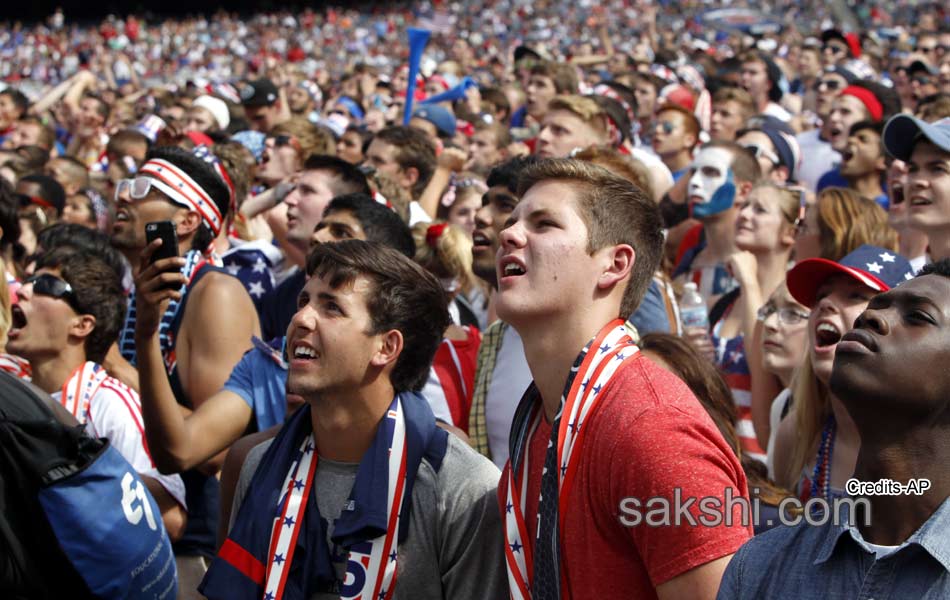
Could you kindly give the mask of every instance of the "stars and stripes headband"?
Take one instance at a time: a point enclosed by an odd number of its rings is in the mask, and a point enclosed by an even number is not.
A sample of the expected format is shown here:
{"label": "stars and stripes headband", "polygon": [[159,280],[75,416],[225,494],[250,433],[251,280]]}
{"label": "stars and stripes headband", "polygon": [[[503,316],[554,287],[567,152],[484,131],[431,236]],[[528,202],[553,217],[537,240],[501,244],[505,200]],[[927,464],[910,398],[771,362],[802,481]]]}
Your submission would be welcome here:
{"label": "stars and stripes headband", "polygon": [[138,174],[149,178],[157,188],[165,194],[173,201],[185,207],[196,211],[216,237],[220,232],[223,222],[223,218],[218,208],[207,192],[182,170],[173,164],[163,159],[154,158],[147,161],[139,170]]}

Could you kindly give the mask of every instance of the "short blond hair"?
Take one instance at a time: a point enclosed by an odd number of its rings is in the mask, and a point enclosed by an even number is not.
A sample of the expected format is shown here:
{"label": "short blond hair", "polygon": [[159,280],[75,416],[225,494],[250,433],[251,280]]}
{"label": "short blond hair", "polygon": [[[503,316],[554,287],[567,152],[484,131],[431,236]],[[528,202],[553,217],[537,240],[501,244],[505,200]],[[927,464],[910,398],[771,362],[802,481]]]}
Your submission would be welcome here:
{"label": "short blond hair", "polygon": [[553,98],[548,105],[548,111],[561,110],[570,112],[579,118],[600,133],[606,134],[608,130],[607,120],[608,116],[599,104],[591,98],[577,95],[561,95]]}

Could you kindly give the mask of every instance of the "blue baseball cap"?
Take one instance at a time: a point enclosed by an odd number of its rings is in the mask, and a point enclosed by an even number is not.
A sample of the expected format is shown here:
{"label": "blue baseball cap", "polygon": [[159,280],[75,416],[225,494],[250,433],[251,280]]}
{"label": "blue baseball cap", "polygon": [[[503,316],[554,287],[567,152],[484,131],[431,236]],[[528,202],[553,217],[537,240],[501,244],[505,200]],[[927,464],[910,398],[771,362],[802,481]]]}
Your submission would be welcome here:
{"label": "blue baseball cap", "polygon": [[885,125],[882,138],[886,151],[894,157],[905,162],[909,160],[915,146],[920,139],[926,139],[945,152],[950,152],[950,117],[946,117],[933,123],[928,123],[920,119],[904,114],[899,114],[892,117]]}
{"label": "blue baseball cap", "polygon": [[417,108],[413,113],[412,117],[423,119],[433,124],[437,129],[440,135],[447,137],[451,137],[455,135],[456,131],[456,117],[447,109],[438,105],[427,105]]}
{"label": "blue baseball cap", "polygon": [[838,274],[846,275],[877,292],[885,292],[914,276],[913,268],[907,259],[900,255],[880,247],[869,245],[863,245],[837,262],[821,258],[806,259],[800,262],[788,272],[786,281],[790,294],[802,305],[812,308],[816,303],[816,295],[819,288],[831,277]]}

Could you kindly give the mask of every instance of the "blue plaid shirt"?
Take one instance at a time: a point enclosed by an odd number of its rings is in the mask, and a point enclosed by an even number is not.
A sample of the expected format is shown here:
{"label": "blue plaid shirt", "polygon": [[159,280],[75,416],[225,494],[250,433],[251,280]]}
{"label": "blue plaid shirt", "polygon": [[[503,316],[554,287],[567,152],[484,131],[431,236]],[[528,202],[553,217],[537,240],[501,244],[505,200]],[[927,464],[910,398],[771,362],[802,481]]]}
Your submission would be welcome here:
{"label": "blue plaid shirt", "polygon": [[878,560],[856,529],[829,523],[823,526],[810,526],[804,523],[794,527],[778,527],[755,537],[745,544],[733,558],[724,575],[717,600],[739,599],[792,598],[803,600],[895,600],[900,599],[933,600],[950,598],[950,500],[945,500],[938,510],[903,544],[895,551]]}

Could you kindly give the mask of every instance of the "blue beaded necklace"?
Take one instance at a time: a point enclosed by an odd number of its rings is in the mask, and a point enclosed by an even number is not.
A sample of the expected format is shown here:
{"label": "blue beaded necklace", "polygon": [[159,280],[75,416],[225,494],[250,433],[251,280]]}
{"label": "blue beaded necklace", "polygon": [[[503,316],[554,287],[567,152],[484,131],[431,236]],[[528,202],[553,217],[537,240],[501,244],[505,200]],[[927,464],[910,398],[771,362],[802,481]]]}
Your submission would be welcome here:
{"label": "blue beaded necklace", "polygon": [[822,431],[820,443],[814,469],[812,476],[810,498],[818,497],[819,488],[822,493],[821,498],[830,499],[830,486],[832,458],[836,433],[836,421],[832,413],[828,418]]}

